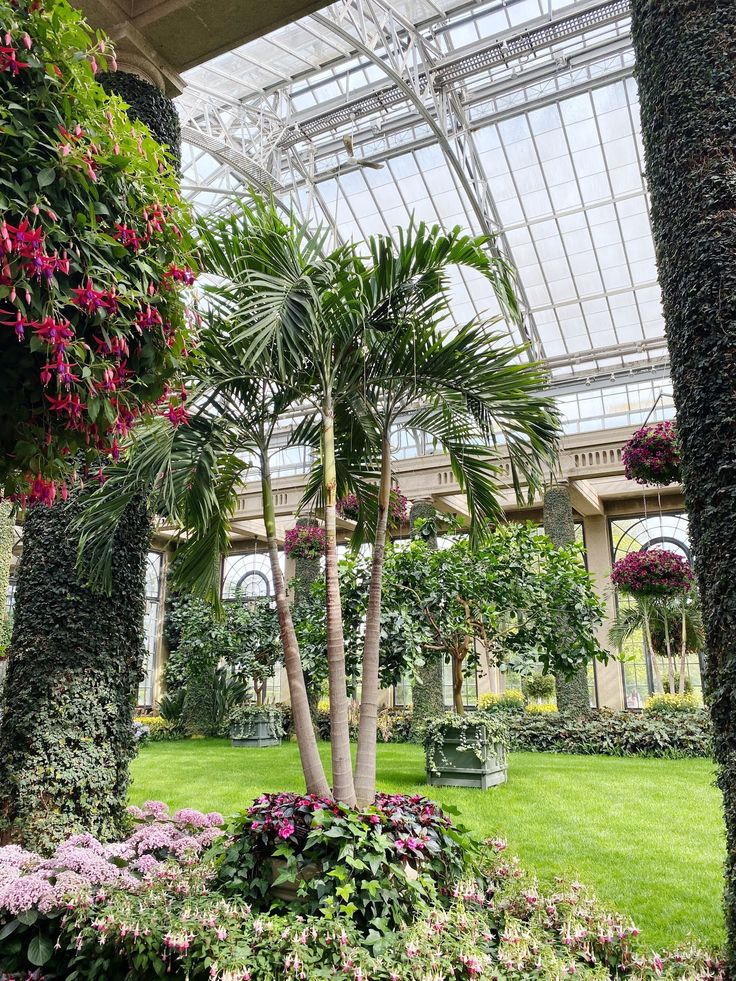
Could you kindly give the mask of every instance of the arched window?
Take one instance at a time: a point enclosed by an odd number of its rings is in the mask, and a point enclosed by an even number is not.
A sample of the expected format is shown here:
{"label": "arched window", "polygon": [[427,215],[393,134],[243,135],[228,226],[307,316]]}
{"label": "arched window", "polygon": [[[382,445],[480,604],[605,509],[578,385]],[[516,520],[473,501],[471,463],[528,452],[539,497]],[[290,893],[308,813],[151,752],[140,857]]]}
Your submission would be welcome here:
{"label": "arched window", "polygon": [[274,592],[272,575],[268,556],[262,553],[250,553],[231,554],[225,557],[223,570],[222,599],[225,601],[232,600],[239,596],[244,599],[256,599],[272,596]]}
{"label": "arched window", "polygon": [[[611,521],[611,531],[613,558],[614,562],[631,552],[657,548],[667,549],[692,562],[687,514],[675,514],[655,514]],[[636,632],[625,645],[622,666],[624,683],[625,703],[628,708],[640,708],[653,690],[653,678],[651,662],[642,632]],[[698,655],[694,655],[687,661],[687,676],[695,691],[702,688],[701,674],[702,666]],[[618,597],[619,604],[633,602],[627,597]]]}

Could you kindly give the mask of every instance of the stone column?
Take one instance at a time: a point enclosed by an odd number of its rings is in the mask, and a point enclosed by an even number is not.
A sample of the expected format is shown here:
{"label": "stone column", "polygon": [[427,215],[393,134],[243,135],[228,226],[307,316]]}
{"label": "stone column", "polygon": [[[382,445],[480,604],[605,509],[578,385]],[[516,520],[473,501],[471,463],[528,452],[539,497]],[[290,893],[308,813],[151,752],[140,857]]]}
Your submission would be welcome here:
{"label": "stone column", "polygon": [[[575,543],[575,530],[572,506],[569,490],[566,482],[561,482],[545,490],[543,505],[544,532],[558,549]],[[555,678],[558,708],[561,713],[578,717],[589,711],[590,705],[587,666],[580,669],[571,677],[555,671]],[[566,623],[560,623],[560,642],[564,643]]]}
{"label": "stone column", "polygon": [[[605,618],[598,631],[599,644],[605,649],[609,649],[608,634],[616,613],[615,600],[610,581],[611,563],[611,551],[607,518],[602,515],[584,516],[584,528],[588,569],[594,580],[597,591],[604,600],[606,608]],[[616,709],[624,709],[624,692],[621,665],[617,658],[612,657],[607,664],[598,663],[595,667],[598,699],[598,706]]]}
{"label": "stone column", "polygon": [[[424,722],[444,712],[443,671],[443,660],[441,656],[433,652],[427,655],[427,660],[419,672],[419,683],[415,684],[412,689],[413,711],[413,735],[416,741],[421,741],[421,728]],[[417,534],[414,529],[414,523],[419,520],[436,521],[437,512],[432,502],[419,500],[413,504],[410,513],[410,522],[413,537]],[[423,535],[430,548],[437,549],[436,527],[433,526],[428,535],[426,526]]]}

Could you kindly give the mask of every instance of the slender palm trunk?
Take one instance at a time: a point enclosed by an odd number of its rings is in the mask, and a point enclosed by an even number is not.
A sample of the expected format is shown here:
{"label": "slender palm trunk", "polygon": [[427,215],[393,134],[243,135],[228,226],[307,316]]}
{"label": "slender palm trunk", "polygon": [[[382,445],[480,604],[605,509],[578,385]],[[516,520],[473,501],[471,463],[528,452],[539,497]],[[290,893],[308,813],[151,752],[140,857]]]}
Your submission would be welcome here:
{"label": "slender palm trunk", "polygon": [[362,685],[355,779],[355,787],[359,806],[368,806],[375,798],[377,723],[379,684],[382,581],[391,487],[391,447],[389,438],[384,438],[382,450],[382,463],[378,497],[378,512],[372,559],[371,576],[366,621],[362,669]]}
{"label": "slender palm trunk", "polygon": [[261,458],[263,512],[281,638],[288,681],[293,721],[307,792],[330,798],[330,790],[319,753],[311,717],[298,646],[279,558],[270,471],[266,452]]}
{"label": "slender palm trunk", "polygon": [[680,667],[679,676],[678,694],[683,695],[685,692],[685,680],[687,647],[687,621],[686,598],[683,594],[682,603],[681,640]]}
{"label": "slender palm trunk", "polygon": [[325,572],[326,584],[326,617],[332,760],[333,793],[335,798],[351,806],[356,802],[349,737],[349,709],[341,601],[337,561],[336,524],[337,485],[334,434],[334,416],[331,402],[326,400],[323,407],[323,434],[324,501],[326,542]]}
{"label": "slender palm trunk", "polygon": [[651,627],[648,610],[644,609],[644,625],[647,644],[649,649],[651,662],[654,675],[655,689],[655,693],[661,693],[663,688],[660,669],[652,639]]}
{"label": "slender palm trunk", "polygon": [[665,608],[664,613],[664,622],[665,644],[668,662],[668,670],[669,690],[670,694],[675,694],[675,667],[669,630],[667,610]]}

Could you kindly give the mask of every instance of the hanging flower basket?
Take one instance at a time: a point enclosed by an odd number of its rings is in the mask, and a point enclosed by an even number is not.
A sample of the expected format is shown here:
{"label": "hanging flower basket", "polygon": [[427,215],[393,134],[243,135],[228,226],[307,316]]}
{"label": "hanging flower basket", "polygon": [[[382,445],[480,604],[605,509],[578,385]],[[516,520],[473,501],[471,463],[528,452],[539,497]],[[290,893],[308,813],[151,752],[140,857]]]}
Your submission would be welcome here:
{"label": "hanging flower basket", "polygon": [[[389,504],[388,527],[393,529],[408,522],[408,500],[397,485],[391,490]],[[360,506],[359,499],[355,493],[350,493],[337,502],[337,514],[345,520],[358,521]]]}
{"label": "hanging flower basket", "polygon": [[691,587],[694,577],[693,571],[687,561],[674,552],[662,549],[650,549],[630,553],[615,563],[611,575],[612,582],[622,593],[643,596],[666,596],[681,591],[688,591]]}
{"label": "hanging flower basket", "polygon": [[325,554],[326,546],[326,534],[324,528],[314,525],[306,525],[290,529],[286,532],[284,548],[286,555],[296,559],[317,559]]}
{"label": "hanging flower basket", "polygon": [[623,447],[622,458],[626,478],[641,484],[668,485],[681,480],[681,462],[677,442],[676,425],[670,420],[639,429]]}

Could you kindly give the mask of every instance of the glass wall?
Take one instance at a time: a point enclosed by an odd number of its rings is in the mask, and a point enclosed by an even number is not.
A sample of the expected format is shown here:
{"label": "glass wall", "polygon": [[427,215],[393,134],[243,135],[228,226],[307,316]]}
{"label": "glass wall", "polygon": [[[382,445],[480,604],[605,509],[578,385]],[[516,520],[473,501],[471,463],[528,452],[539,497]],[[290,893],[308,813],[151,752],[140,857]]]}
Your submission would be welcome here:
{"label": "glass wall", "polygon": [[[665,514],[656,513],[611,520],[611,537],[614,562],[631,552],[651,548],[662,548],[675,552],[691,562],[687,515],[681,513]],[[654,688],[651,659],[642,631],[638,630],[626,642],[622,651],[622,665],[626,708],[640,709]],[[696,693],[702,690],[700,658],[696,655],[689,658],[686,666],[687,676]],[[620,596],[616,602],[620,604],[631,604],[634,600]]]}
{"label": "glass wall", "polygon": [[158,645],[161,610],[161,595],[163,558],[162,553],[153,551],[148,554],[146,569],[146,583],[145,587],[146,601],[144,617],[144,641],[145,647],[144,676],[138,690],[138,704],[142,706],[153,706],[153,692],[158,662]]}

